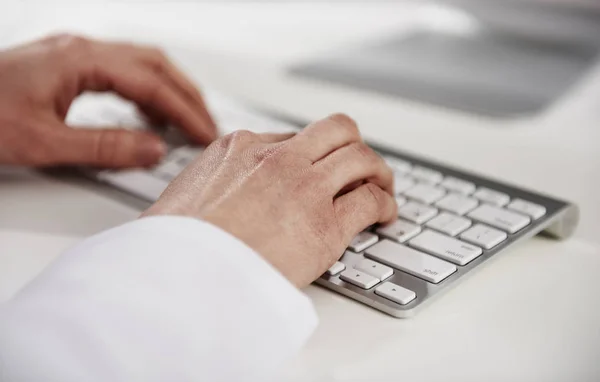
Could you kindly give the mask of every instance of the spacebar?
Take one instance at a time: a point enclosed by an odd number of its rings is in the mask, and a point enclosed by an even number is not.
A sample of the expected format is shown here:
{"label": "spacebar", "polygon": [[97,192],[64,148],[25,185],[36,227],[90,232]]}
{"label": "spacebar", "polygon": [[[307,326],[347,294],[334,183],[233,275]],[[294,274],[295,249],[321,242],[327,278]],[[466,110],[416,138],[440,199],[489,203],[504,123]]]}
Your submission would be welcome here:
{"label": "spacebar", "polygon": [[369,248],[365,251],[365,256],[382,263],[433,283],[438,283],[449,276],[457,270],[456,266],[450,263],[413,249],[393,242],[388,240],[383,240]]}

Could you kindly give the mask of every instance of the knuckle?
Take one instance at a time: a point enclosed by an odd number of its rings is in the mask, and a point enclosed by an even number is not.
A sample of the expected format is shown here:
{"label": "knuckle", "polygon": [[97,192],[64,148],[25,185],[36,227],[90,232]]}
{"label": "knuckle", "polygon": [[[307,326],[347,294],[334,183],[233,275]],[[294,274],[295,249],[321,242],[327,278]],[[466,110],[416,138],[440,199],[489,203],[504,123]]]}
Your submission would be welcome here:
{"label": "knuckle", "polygon": [[339,129],[344,129],[348,134],[356,137],[360,136],[359,129],[356,121],[347,115],[342,113],[338,113],[331,115],[328,119],[333,122],[337,125]]}
{"label": "knuckle", "polygon": [[224,148],[237,145],[240,143],[249,141],[255,137],[255,134],[247,130],[238,130],[231,133],[225,135],[216,142],[214,143],[218,143],[220,147]]}
{"label": "knuckle", "polygon": [[255,161],[259,162],[268,167],[276,167],[281,166],[281,157],[280,150],[275,147],[262,147],[254,152],[254,157]]}
{"label": "knuckle", "polygon": [[88,47],[90,42],[87,38],[69,33],[61,33],[51,37],[50,40],[54,45],[60,49],[68,50],[68,51],[84,49]]}
{"label": "knuckle", "polygon": [[240,142],[244,142],[248,141],[252,139],[257,135],[247,130],[238,130],[236,131],[231,133],[230,136],[229,140],[233,143]]}
{"label": "knuckle", "polygon": [[376,164],[380,163],[380,157],[366,144],[362,142],[354,143],[350,146],[354,153],[360,157],[361,159],[366,161],[372,164]]}
{"label": "knuckle", "polygon": [[158,63],[164,63],[168,61],[167,56],[163,50],[159,48],[155,47],[149,47],[148,50],[149,54],[152,58],[152,59]]}

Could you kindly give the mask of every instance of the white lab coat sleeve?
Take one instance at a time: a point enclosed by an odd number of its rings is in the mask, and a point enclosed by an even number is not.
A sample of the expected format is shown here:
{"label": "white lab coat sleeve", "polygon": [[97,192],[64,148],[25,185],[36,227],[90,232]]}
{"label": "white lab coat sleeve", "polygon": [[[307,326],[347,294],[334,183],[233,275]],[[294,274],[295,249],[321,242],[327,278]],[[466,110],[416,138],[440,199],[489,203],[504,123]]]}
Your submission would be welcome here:
{"label": "white lab coat sleeve", "polygon": [[170,216],[143,218],[91,237],[61,256],[16,296],[0,308],[0,380],[4,382],[39,381],[49,382],[128,381],[263,381],[276,378],[279,370],[303,345],[318,324],[311,301],[249,247],[221,229],[196,219]]}

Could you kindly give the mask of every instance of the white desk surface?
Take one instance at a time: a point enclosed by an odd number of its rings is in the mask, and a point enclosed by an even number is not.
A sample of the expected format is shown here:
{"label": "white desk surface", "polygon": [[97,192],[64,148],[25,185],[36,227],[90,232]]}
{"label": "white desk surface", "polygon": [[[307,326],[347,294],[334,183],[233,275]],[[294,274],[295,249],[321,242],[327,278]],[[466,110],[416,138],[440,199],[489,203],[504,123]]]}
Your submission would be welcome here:
{"label": "white desk surface", "polygon": [[[439,110],[408,102],[289,78],[283,73],[286,64],[333,48],[409,28],[418,15],[418,8],[404,3],[325,5],[232,4],[228,5],[147,3],[143,5],[129,4],[80,5],[73,3],[49,6],[17,4],[0,12],[0,32],[4,46],[52,31],[76,31],[102,37],[134,39],[163,45],[198,82],[289,115],[310,119],[343,110],[358,120],[367,138],[574,201],[582,208],[581,222],[575,237],[562,243],[536,237],[507,253],[409,320],[395,319],[316,286],[306,289],[317,308],[322,323],[306,348],[284,372],[289,381],[480,381],[600,381],[600,197],[600,66],[545,114],[528,120],[500,122]],[[64,249],[84,237],[136,217],[140,210],[86,188],[23,171],[0,171],[0,299],[6,299]]]}

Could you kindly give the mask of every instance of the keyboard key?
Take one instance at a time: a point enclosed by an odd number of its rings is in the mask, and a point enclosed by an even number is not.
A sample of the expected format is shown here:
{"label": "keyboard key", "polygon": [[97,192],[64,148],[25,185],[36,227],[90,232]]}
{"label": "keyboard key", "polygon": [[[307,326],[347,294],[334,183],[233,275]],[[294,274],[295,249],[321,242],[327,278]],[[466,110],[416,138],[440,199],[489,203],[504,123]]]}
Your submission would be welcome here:
{"label": "keyboard key", "polygon": [[376,294],[402,305],[405,305],[416,298],[416,293],[410,290],[392,283],[390,282],[385,282],[377,287],[375,290]]}
{"label": "keyboard key", "polygon": [[396,176],[394,179],[394,192],[397,194],[401,193],[413,187],[416,183],[413,179],[407,177],[401,176]]}
{"label": "keyboard key", "polygon": [[356,264],[354,268],[366,273],[380,280],[384,280],[394,274],[393,269],[385,265],[381,264],[369,259],[364,259],[357,264]]}
{"label": "keyboard key", "polygon": [[482,224],[476,224],[476,225],[462,233],[459,237],[462,239],[482,247],[486,249],[490,249],[494,247],[503,241],[507,239],[507,234],[504,232],[487,226]]}
{"label": "keyboard key", "polygon": [[493,190],[487,188],[481,187],[473,194],[474,197],[484,202],[495,205],[500,207],[506,205],[510,199],[509,195]]}
{"label": "keyboard key", "polygon": [[434,217],[439,212],[436,208],[425,205],[412,201],[407,203],[403,206],[399,208],[398,213],[399,216],[406,219],[418,224],[421,224]]}
{"label": "keyboard key", "polygon": [[450,191],[458,192],[458,193],[466,195],[472,194],[475,190],[475,186],[473,183],[460,179],[452,177],[446,177],[440,185]]}
{"label": "keyboard key", "polygon": [[526,201],[522,199],[514,199],[511,203],[507,205],[507,208],[514,211],[522,213],[529,216],[535,220],[545,215],[546,211],[545,207],[541,205]]}
{"label": "keyboard key", "polygon": [[499,228],[510,233],[515,233],[529,224],[531,220],[530,218],[524,215],[501,208],[486,204],[484,204],[472,211],[467,215],[471,218],[490,225],[494,227]]}
{"label": "keyboard key", "polygon": [[368,274],[355,269],[347,269],[341,273],[340,278],[345,281],[355,285],[363,289],[369,289],[371,288],[380,282],[380,280]]}
{"label": "keyboard key", "polygon": [[426,223],[426,226],[447,234],[451,236],[455,236],[471,226],[471,221],[464,217],[454,215],[446,212],[443,212],[431,220]]}
{"label": "keyboard key", "polygon": [[156,175],[162,179],[166,180],[170,182],[173,179],[182,171],[183,167],[172,161],[167,162],[163,163],[156,167],[153,171]]}
{"label": "keyboard key", "polygon": [[193,161],[202,153],[203,149],[198,147],[184,146],[175,150],[170,154],[170,158],[179,165],[182,169],[186,166]]}
{"label": "keyboard key", "polygon": [[442,198],[446,193],[443,188],[421,183],[423,184],[418,184],[404,192],[404,195],[417,201],[421,202],[425,204],[430,204]]}
{"label": "keyboard key", "polygon": [[333,276],[338,274],[343,271],[346,267],[345,264],[339,261],[336,261],[326,272],[328,275]]}
{"label": "keyboard key", "polygon": [[387,240],[383,240],[368,249],[365,253],[367,257],[425,280],[434,283],[438,283],[449,276],[457,270],[456,266],[452,264],[429,255],[397,243]]}
{"label": "keyboard key", "polygon": [[440,200],[434,205],[440,208],[454,213],[458,215],[463,215],[478,206],[479,204],[478,200],[471,197],[466,196],[454,193],[451,193]]}
{"label": "keyboard key", "polygon": [[399,219],[394,222],[381,227],[377,228],[376,232],[381,235],[386,237],[392,240],[402,243],[416,235],[422,231],[420,226],[401,219]]}
{"label": "keyboard key", "polygon": [[392,168],[395,173],[404,174],[409,173],[412,169],[412,165],[408,162],[404,160],[389,156],[385,156],[384,159],[388,165]]}
{"label": "keyboard key", "polygon": [[465,265],[483,253],[482,249],[476,246],[466,243],[462,241],[430,230],[427,230],[411,240],[410,239],[409,245],[416,248],[435,255],[439,257],[459,265]]}
{"label": "keyboard key", "polygon": [[374,244],[378,241],[378,236],[370,232],[364,231],[356,236],[352,241],[349,246],[352,251],[357,253],[362,251],[368,247]]}
{"label": "keyboard key", "polygon": [[398,207],[399,207],[407,203],[407,199],[404,197],[400,195],[399,195],[395,197],[396,202]]}
{"label": "keyboard key", "polygon": [[421,181],[429,183],[436,184],[442,181],[443,177],[442,173],[425,167],[417,166],[413,169],[410,175],[415,178]]}

